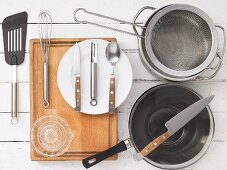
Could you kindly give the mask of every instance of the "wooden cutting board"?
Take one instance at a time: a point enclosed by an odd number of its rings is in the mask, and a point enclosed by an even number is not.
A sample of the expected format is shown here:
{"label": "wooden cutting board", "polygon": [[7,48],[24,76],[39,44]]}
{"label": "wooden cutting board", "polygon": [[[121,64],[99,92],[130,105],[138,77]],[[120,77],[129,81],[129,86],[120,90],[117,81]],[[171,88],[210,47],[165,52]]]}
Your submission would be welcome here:
{"label": "wooden cutting board", "polygon": [[[74,38],[72,39],[51,39],[51,42],[49,54],[49,101],[50,105],[48,109],[44,109],[42,104],[43,100],[43,69],[42,71],[43,60],[42,53],[40,47],[40,43],[39,39],[34,39],[30,40],[30,114],[30,126],[32,127],[34,122],[41,116],[46,114],[50,114],[49,111],[52,110],[67,121],[72,132],[73,132],[74,138],[71,145],[69,149],[66,153],[61,156],[54,158],[47,158],[40,155],[35,151],[31,144],[31,160],[82,160],[82,159],[109,148],[117,144],[117,111],[115,110],[114,114],[90,115],[77,112],[70,106],[66,102],[63,98],[58,88],[57,81],[57,70],[59,63],[65,52],[77,42],[84,40],[86,38]],[[117,40],[113,38],[103,38],[106,40],[110,41],[112,40]],[[117,159],[117,155],[116,155],[109,158],[113,160]]]}

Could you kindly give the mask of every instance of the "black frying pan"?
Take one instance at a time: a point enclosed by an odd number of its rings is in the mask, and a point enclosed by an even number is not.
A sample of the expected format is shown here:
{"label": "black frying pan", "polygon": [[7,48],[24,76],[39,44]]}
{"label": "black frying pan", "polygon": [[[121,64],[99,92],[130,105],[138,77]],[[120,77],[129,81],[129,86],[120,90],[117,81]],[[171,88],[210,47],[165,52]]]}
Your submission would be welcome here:
{"label": "black frying pan", "polygon": [[[168,120],[192,104],[201,99],[201,97],[193,91],[180,85],[172,84],[166,84],[153,87],[142,94],[135,103],[131,111],[129,119],[129,130],[130,138],[124,141],[122,141],[113,147],[107,150],[87,158],[82,161],[84,167],[88,168],[117,153],[124,151],[131,147],[134,147],[136,151],[140,151],[150,142],[166,131],[165,124]],[[213,116],[209,108],[207,107],[186,125],[159,147],[143,159],[151,164],[160,168],[164,168],[173,169],[186,167],[197,161],[204,154],[208,147],[213,136],[214,128]]]}

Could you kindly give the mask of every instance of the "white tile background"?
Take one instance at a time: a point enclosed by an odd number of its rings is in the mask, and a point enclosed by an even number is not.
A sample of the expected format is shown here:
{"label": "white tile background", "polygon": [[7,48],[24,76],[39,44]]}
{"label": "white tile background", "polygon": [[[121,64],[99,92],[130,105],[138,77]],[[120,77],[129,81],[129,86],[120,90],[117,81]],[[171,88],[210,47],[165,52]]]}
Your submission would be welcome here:
{"label": "white tile background", "polygon": [[[60,0],[19,0],[1,0],[0,7],[0,19],[1,21],[7,16],[24,10],[28,12],[29,16],[27,39],[38,38],[37,16],[41,10],[46,9],[51,11],[54,24],[52,38],[83,37],[116,37],[121,47],[128,56],[133,68],[134,79],[132,89],[129,96],[119,109],[119,140],[128,138],[127,122],[131,106],[140,94],[152,86],[162,83],[147,72],[140,61],[138,51],[136,38],[131,36],[87,25],[75,24],[73,20],[73,11],[79,7],[83,7],[89,10],[131,21],[138,10],[144,6],[153,6],[158,8],[168,4],[177,3],[184,3],[193,5],[202,9],[212,18],[214,22],[223,26],[227,29],[227,0],[193,0],[189,1],[185,0],[118,0],[111,1],[101,0],[70,0],[66,1]],[[77,170],[84,169],[80,161],[48,162],[30,162],[29,122],[29,45],[27,40],[26,54],[24,63],[18,67],[19,95],[18,103],[19,111],[19,124],[15,126],[10,124],[10,109],[11,105],[10,98],[11,67],[5,63],[4,58],[2,35],[2,31],[0,28],[0,126],[0,170],[42,170]],[[216,126],[215,136],[208,151],[202,159],[192,166],[185,169],[202,170],[223,170],[227,169],[227,105],[226,74],[227,59],[225,54],[224,61],[224,65],[218,74],[213,80],[205,81],[188,81],[190,82],[181,83],[193,89],[205,97],[211,94],[215,94],[216,96],[211,105],[215,120]],[[156,168],[143,161],[139,162],[135,162],[132,157],[135,150],[131,149],[123,153],[119,154],[119,160],[115,161],[106,161],[92,168],[90,168],[95,170],[114,169],[148,170]],[[95,18],[83,16],[94,21],[101,22],[107,25],[125,29],[131,31],[131,27],[123,24],[118,24],[101,20]],[[149,16],[150,11],[148,11],[138,20],[142,22]]]}

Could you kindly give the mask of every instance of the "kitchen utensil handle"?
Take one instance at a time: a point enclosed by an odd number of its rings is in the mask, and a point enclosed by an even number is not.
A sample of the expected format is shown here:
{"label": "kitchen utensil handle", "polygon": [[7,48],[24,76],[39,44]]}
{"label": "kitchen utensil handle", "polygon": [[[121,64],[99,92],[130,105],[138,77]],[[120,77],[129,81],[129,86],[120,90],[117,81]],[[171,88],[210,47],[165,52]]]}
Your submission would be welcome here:
{"label": "kitchen utensil handle", "polygon": [[110,84],[109,97],[109,113],[113,113],[113,112],[115,108],[115,74],[111,74],[110,80]]}
{"label": "kitchen utensil handle", "polygon": [[44,108],[48,108],[49,104],[49,96],[48,92],[49,94],[48,87],[48,63],[44,62],[43,67],[43,104]]}
{"label": "kitchen utensil handle", "polygon": [[[138,18],[143,11],[148,9],[151,10],[155,10],[156,8],[149,6],[145,6],[143,7],[138,11],[133,20],[133,24],[135,24]],[[136,35],[139,35],[137,30],[135,26],[133,26],[133,29]]]}
{"label": "kitchen utensil handle", "polygon": [[90,104],[93,106],[96,106],[97,104],[97,63],[91,63],[91,91],[90,89],[91,93],[91,100]]}
{"label": "kitchen utensil handle", "polygon": [[215,25],[215,27],[221,29],[223,36],[223,48],[218,50],[218,54],[222,57],[224,56],[226,48],[226,33],[225,28],[219,25]]}
{"label": "kitchen utensil handle", "polygon": [[212,70],[215,70],[213,74],[209,76],[200,76],[195,79],[198,80],[207,80],[211,79],[216,76],[220,69],[223,63],[223,57],[225,52],[226,46],[226,32],[224,28],[225,27],[223,27],[219,25],[216,25],[214,26],[222,30],[223,36],[223,45],[222,49],[218,49],[216,55],[216,56],[218,59],[219,60],[216,66],[215,67],[209,66],[205,69],[208,70],[208,69]]}
{"label": "kitchen utensil handle", "polygon": [[78,75],[76,76],[75,89],[75,95],[76,105],[75,110],[79,112],[80,112],[81,104],[81,94],[80,90],[81,92],[80,88],[81,90],[80,85],[80,76]]}
{"label": "kitchen utensil handle", "polygon": [[169,138],[171,136],[166,132],[164,133],[152,141],[141,151],[140,152],[143,156],[144,157],[145,157],[159,146]]}
{"label": "kitchen utensil handle", "polygon": [[12,101],[11,106],[11,118],[12,116],[11,122],[12,124],[16,124],[18,123],[17,120],[17,112],[18,114],[17,109],[17,84],[16,82],[12,82],[11,85],[11,96],[12,94],[11,99],[11,103]]}
{"label": "kitchen utensil handle", "polygon": [[131,35],[142,38],[145,38],[142,36],[137,34],[122,30],[107,26],[106,26],[92,22],[88,21],[83,20],[85,21],[78,20],[76,14],[78,13],[76,12],[82,11],[87,14],[102,18],[103,18],[114,21],[121,23],[122,23],[134,26],[134,27],[138,27],[144,29],[145,29],[147,28],[138,24],[129,22],[115,18],[107,16],[92,12],[85,10],[87,9],[81,8],[77,8],[74,12],[74,19],[77,23],[88,24],[94,25],[100,27],[112,30],[123,33]]}
{"label": "kitchen utensil handle", "polygon": [[82,160],[83,165],[85,168],[89,168],[106,159],[111,156],[121,152],[127,150],[128,148],[125,142],[126,141],[121,141],[121,142],[114,146],[104,151],[89,157]]}

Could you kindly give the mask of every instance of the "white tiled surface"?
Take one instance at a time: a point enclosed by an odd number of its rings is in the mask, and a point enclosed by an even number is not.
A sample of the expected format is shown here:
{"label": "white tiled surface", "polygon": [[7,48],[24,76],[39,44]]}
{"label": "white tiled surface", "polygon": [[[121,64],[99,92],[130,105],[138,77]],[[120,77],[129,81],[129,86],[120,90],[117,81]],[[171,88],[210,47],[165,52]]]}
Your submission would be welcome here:
{"label": "white tiled surface", "polygon": [[[29,15],[29,23],[28,27],[27,40],[38,37],[37,17],[39,12],[44,9],[50,10],[52,14],[54,24],[52,38],[67,37],[116,37],[121,47],[127,54],[133,67],[134,80],[132,89],[129,96],[119,109],[119,140],[125,139],[129,137],[127,126],[128,118],[131,106],[140,94],[152,86],[162,83],[148,73],[143,66],[139,58],[136,38],[131,36],[87,25],[74,24],[73,17],[73,11],[79,7],[83,7],[89,10],[131,21],[138,10],[144,6],[153,6],[158,8],[168,4],[177,3],[184,3],[196,6],[203,10],[212,18],[214,22],[223,26],[227,29],[227,0],[193,0],[189,1],[183,0],[119,0],[112,1],[98,0],[88,1],[90,0],[70,0],[66,1],[60,0],[29,0],[1,0],[0,7],[0,18],[1,22],[6,16],[25,10]],[[18,67],[19,95],[19,124],[15,126],[10,125],[10,91],[11,69],[4,61],[2,34],[2,30],[0,28],[0,126],[0,170],[53,170],[77,170],[84,169],[80,161],[48,162],[34,162],[30,161],[29,128],[29,55],[28,40],[26,49],[27,51],[24,63]],[[210,94],[215,94],[216,97],[211,104],[211,109],[213,110],[216,126],[215,136],[208,151],[202,159],[192,166],[185,169],[202,170],[223,170],[227,169],[227,158],[226,154],[227,148],[227,93],[226,72],[227,61],[227,54],[224,58],[224,65],[217,76],[213,80],[207,81],[190,81],[183,84],[193,89],[205,97]],[[96,170],[113,169],[117,170],[121,169],[142,170],[158,169],[143,161],[139,162],[135,162],[132,157],[134,150],[132,149],[118,155],[120,160],[114,161],[106,161],[90,169]],[[118,24],[102,21],[107,25],[125,29],[131,31],[131,27],[123,24]],[[146,16],[139,19],[141,22],[149,15],[150,11],[143,15]],[[86,16],[86,19],[91,19],[96,22],[100,21],[95,18],[90,18]]]}

